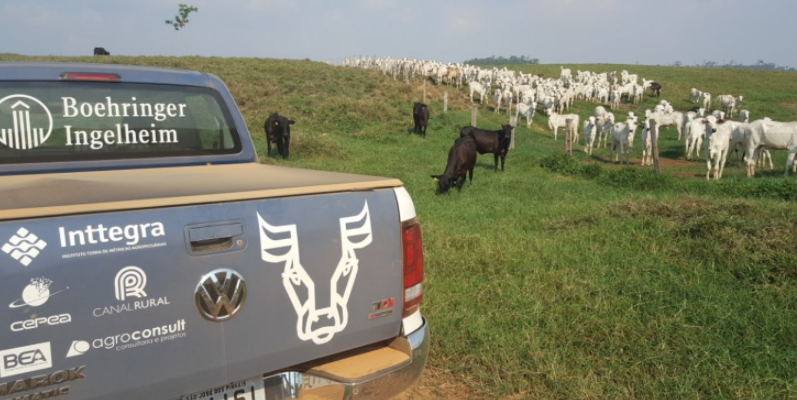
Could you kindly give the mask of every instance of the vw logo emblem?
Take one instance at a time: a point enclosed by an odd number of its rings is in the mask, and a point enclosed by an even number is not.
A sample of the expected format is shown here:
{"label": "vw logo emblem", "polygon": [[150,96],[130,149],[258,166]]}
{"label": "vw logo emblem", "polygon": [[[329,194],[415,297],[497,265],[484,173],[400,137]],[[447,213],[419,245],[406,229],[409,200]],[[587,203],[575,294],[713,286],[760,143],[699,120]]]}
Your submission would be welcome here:
{"label": "vw logo emblem", "polygon": [[228,269],[217,269],[203,276],[198,285],[195,294],[195,304],[201,316],[208,320],[216,322],[224,322],[230,320],[242,310],[247,296],[247,289],[246,284],[242,276],[235,271]]}

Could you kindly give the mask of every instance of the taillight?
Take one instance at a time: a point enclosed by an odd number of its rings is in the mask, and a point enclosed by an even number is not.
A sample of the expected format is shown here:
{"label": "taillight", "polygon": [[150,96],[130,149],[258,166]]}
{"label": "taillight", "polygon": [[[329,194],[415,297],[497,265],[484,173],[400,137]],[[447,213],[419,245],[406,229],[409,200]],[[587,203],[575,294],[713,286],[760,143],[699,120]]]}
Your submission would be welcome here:
{"label": "taillight", "polygon": [[69,81],[87,81],[110,82],[121,82],[121,78],[120,75],[113,73],[96,73],[74,72],[65,72],[60,74],[59,79]]}
{"label": "taillight", "polygon": [[421,229],[419,223],[414,219],[403,222],[402,227],[403,261],[404,289],[403,317],[407,317],[417,311],[423,296],[423,251]]}

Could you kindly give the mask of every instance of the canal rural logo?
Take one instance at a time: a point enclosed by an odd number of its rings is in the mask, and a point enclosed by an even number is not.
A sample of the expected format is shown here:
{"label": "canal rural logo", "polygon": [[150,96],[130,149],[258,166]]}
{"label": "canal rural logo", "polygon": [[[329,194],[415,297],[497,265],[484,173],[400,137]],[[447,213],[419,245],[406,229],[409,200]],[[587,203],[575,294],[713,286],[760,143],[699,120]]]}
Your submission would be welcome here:
{"label": "canal rural logo", "polygon": [[[15,94],[0,99],[0,143],[10,148],[18,150],[29,150],[37,147],[44,143],[51,135],[53,126],[53,116],[43,102],[31,96],[20,94]],[[38,116],[47,115],[47,124],[45,127],[42,118],[34,118],[32,123],[31,114]]]}

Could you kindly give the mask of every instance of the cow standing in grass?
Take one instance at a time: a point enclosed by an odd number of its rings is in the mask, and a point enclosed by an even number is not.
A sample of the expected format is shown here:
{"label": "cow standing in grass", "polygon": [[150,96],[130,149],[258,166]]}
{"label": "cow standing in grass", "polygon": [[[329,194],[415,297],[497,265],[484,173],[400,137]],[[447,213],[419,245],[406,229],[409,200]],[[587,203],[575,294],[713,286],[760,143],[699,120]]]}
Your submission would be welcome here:
{"label": "cow standing in grass", "polygon": [[419,134],[423,137],[427,136],[426,135],[426,131],[428,123],[430,116],[429,110],[426,104],[415,102],[413,109],[414,132]]}
{"label": "cow standing in grass", "polygon": [[510,146],[512,133],[512,125],[502,125],[502,129],[495,131],[490,131],[481,129],[474,127],[465,127],[460,130],[460,138],[471,136],[474,140],[476,144],[476,148],[479,154],[493,153],[495,164],[494,170],[497,172],[499,156],[501,161],[501,171],[504,171],[505,158]]}
{"label": "cow standing in grass", "polygon": [[284,159],[288,159],[289,155],[290,133],[290,125],[296,124],[294,120],[290,120],[276,113],[272,113],[267,119],[264,124],[264,128],[267,141],[267,155],[270,154],[272,147],[272,141],[276,144],[279,155]]}
{"label": "cow standing in grass", "polygon": [[430,176],[438,182],[437,194],[441,194],[446,193],[453,184],[460,191],[464,183],[466,172],[471,183],[476,159],[476,140],[471,136],[467,136],[457,139],[452,147],[449,151],[446,169],[442,175],[432,175]]}

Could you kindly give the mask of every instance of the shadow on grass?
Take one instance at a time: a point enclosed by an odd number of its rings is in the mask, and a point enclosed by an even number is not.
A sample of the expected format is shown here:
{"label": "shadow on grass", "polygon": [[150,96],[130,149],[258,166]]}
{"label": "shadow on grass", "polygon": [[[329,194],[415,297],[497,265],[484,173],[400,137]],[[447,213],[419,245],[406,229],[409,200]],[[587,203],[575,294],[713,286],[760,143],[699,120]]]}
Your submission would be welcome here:
{"label": "shadow on grass", "polygon": [[685,159],[685,157],[684,152],[678,149],[675,149],[671,148],[659,153],[659,156],[665,158],[673,159],[674,160]]}

